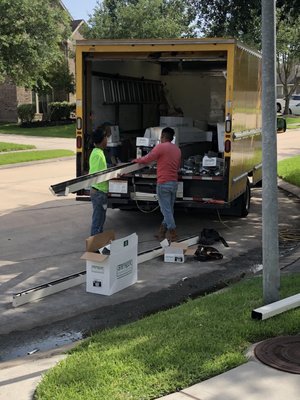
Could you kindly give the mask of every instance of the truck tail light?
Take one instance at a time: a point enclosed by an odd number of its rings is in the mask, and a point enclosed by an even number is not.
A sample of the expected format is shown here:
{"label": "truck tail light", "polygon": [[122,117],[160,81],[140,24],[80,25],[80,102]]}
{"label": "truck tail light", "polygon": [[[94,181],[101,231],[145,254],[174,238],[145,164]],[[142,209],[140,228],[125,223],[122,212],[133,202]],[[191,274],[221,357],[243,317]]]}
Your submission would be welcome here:
{"label": "truck tail light", "polygon": [[81,149],[82,147],[82,136],[77,136],[76,139],[76,145],[77,149]]}
{"label": "truck tail light", "polygon": [[224,148],[225,152],[229,153],[231,150],[231,142],[230,140],[226,140],[225,143]]}
{"label": "truck tail light", "polygon": [[82,128],[82,118],[78,117],[77,116],[76,122],[76,126],[77,130],[81,130]]}
{"label": "truck tail light", "polygon": [[230,133],[232,128],[232,123],[230,114],[227,114],[225,121],[225,131],[226,133]]}

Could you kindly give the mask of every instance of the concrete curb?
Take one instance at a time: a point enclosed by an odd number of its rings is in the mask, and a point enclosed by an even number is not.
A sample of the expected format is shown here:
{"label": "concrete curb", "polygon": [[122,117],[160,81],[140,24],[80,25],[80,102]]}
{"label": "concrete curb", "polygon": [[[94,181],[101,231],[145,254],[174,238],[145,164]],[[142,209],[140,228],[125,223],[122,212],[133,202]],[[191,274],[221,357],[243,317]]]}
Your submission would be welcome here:
{"label": "concrete curb", "polygon": [[300,198],[300,188],[287,182],[282,180],[283,179],[278,178],[278,187],[283,190],[290,193],[295,196],[299,198]]}
{"label": "concrete curb", "polygon": [[32,161],[20,163],[10,164],[0,166],[0,169],[7,169],[19,167],[30,166],[37,164],[41,164],[46,163],[63,161],[73,159],[75,160],[75,155],[71,155],[73,156],[59,157],[61,158],[55,158],[43,160]]}

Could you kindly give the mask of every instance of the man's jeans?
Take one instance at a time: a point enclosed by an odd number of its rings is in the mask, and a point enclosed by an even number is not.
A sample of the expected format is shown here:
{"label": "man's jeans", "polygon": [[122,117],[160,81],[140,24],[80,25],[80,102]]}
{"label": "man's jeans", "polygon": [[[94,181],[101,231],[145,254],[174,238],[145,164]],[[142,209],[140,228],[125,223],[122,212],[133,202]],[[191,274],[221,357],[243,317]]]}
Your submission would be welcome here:
{"label": "man's jeans", "polygon": [[157,183],[157,192],[158,200],[161,212],[164,218],[162,224],[166,226],[168,230],[176,228],[174,217],[174,204],[176,199],[176,195],[178,184],[179,183],[175,181],[166,182],[161,184]]}
{"label": "man's jeans", "polygon": [[91,200],[93,207],[92,223],[91,228],[91,235],[94,235],[103,232],[103,228],[106,217],[107,203],[107,193],[91,188],[90,193]]}

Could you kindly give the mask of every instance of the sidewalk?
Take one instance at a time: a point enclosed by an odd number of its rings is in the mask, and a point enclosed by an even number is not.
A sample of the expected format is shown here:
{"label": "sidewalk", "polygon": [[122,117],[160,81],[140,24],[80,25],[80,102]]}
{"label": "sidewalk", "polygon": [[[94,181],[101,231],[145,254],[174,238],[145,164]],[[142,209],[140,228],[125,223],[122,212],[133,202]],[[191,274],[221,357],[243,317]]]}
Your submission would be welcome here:
{"label": "sidewalk", "polygon": [[[162,397],[160,400],[265,400],[299,400],[300,396],[300,375],[285,372],[275,369],[263,364],[254,357],[253,346],[248,352],[249,361],[244,364],[225,373],[181,390],[181,391]],[[42,353],[38,353],[33,355],[29,358],[18,359],[6,362],[0,364],[0,400],[9,400],[13,399],[24,400],[31,400],[37,385],[45,372],[66,357],[64,353],[77,344],[71,344],[58,349]],[[285,259],[284,265],[280,264],[280,268],[291,263],[289,267],[284,268],[284,272],[300,273],[300,247],[298,251],[290,258]],[[297,262],[291,262],[293,260]]]}
{"label": "sidewalk", "polygon": [[[162,398],[164,400],[245,400],[300,400],[300,376],[283,372],[269,367],[256,360],[251,352],[248,363],[225,373]],[[66,357],[64,353],[75,344],[44,352],[39,352],[27,357],[0,363],[0,400],[31,400],[35,389],[42,376],[47,370]],[[2,318],[5,322],[1,329],[8,329],[3,326],[13,325],[21,330],[25,327],[20,322],[31,319],[31,313],[15,309],[14,317],[8,318],[11,310],[3,308]],[[285,258],[281,263],[281,267],[289,265],[283,271],[300,273],[300,248],[290,257]],[[69,303],[66,297],[73,299],[75,290],[70,289],[67,296],[63,294],[58,295],[53,298],[53,304],[47,307],[47,312],[57,314],[59,301],[63,301],[65,305]],[[77,268],[76,261],[79,255],[75,253],[70,262],[70,255],[53,258],[55,264],[49,263],[49,270],[59,262],[61,268],[67,268],[66,260]],[[279,180],[278,184],[280,188],[300,198],[300,189]],[[28,228],[28,235],[31,230],[34,234],[32,243],[41,239],[41,231],[35,220]],[[169,273],[153,266],[152,274],[160,273],[160,286],[171,284],[165,280]],[[149,273],[144,272],[145,281],[141,280],[140,287],[144,292],[147,288],[144,282],[150,280]],[[115,298],[120,302],[128,300],[128,293],[125,291]],[[36,261],[23,259],[24,264],[30,264],[30,269],[40,262],[38,257]],[[75,206],[74,215],[79,216],[78,208],[86,208],[85,204]],[[184,272],[186,277],[193,272],[188,265]],[[108,305],[113,299],[103,299],[104,305]],[[41,313],[37,315],[37,319],[48,318]],[[247,250],[241,247],[238,253],[236,249],[236,255]],[[48,242],[49,247],[53,248],[56,243]],[[100,301],[91,296],[88,301]],[[35,269],[32,278],[36,279],[37,271]],[[173,279],[178,279],[175,274],[179,272],[173,271]],[[43,256],[43,249],[40,249],[39,257]],[[12,253],[12,259],[17,259],[16,254]],[[221,269],[223,265],[216,265],[216,269]],[[137,291],[133,291],[133,297],[137,297]],[[39,303],[35,303],[33,307],[38,308]],[[15,230],[19,227],[15,221]],[[159,290],[153,286],[150,290]],[[253,232],[258,232],[254,225]],[[70,230],[70,237],[73,228],[71,225]],[[47,218],[51,218],[51,214],[47,214]],[[225,255],[226,257],[226,249],[222,249]],[[209,271],[214,267],[210,264]],[[12,221],[10,215],[7,221]],[[23,235],[22,230],[17,235]],[[230,237],[231,242],[236,238]],[[83,295],[79,293],[81,301]],[[205,269],[204,262],[201,268]],[[29,223],[31,219],[24,220]],[[8,241],[5,246],[10,246]],[[38,218],[42,218],[41,212]],[[45,227],[49,228],[45,221]],[[251,229],[250,225],[247,229]]]}
{"label": "sidewalk", "polygon": [[240,366],[225,373],[195,385],[176,393],[160,398],[160,400],[253,400],[299,400],[300,388],[300,375],[287,373],[271,368],[257,361],[248,361],[247,363]]}

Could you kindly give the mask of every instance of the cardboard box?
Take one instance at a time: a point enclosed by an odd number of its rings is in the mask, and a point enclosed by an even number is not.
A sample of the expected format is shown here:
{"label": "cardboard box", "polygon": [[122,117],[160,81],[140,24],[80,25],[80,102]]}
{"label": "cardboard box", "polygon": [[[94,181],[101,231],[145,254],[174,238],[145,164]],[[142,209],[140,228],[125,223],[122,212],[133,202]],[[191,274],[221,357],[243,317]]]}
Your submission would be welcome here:
{"label": "cardboard box", "polygon": [[109,180],[109,193],[120,193],[127,194],[128,192],[128,181],[123,180],[111,179],[113,180]]}
{"label": "cardboard box", "polygon": [[205,155],[202,160],[202,163],[203,167],[219,167],[219,168],[223,167],[224,163],[224,161],[222,158],[214,157],[209,157]]}
{"label": "cardboard box", "polygon": [[156,142],[157,141],[149,137],[137,137],[136,140],[136,146],[142,146],[151,147],[155,146]]}
{"label": "cardboard box", "polygon": [[[106,295],[111,295],[137,282],[137,250],[138,236],[134,233],[121,239],[115,240],[115,235],[113,231],[108,231],[90,237],[86,239],[86,251],[80,258],[86,260],[86,291],[92,293]],[[110,243],[110,255],[105,255],[97,253],[98,249]]]}
{"label": "cardboard box", "polygon": [[217,123],[217,127],[218,145],[218,151],[222,153],[224,152],[224,148],[225,132],[225,123]]}
{"label": "cardboard box", "polygon": [[115,143],[119,143],[120,141],[119,126],[106,126],[106,129],[105,127],[108,136],[107,137],[107,142],[108,144]]}
{"label": "cardboard box", "polygon": [[164,249],[164,262],[184,263],[185,259],[185,253],[188,247],[184,244],[179,242],[169,243],[167,239],[166,239],[160,243],[161,245]]}
{"label": "cardboard box", "polygon": [[164,253],[164,262],[169,262],[184,263],[185,258],[184,255],[184,249],[177,247],[169,246],[165,248]]}
{"label": "cardboard box", "polygon": [[[144,138],[151,138],[154,142],[155,144],[160,142],[161,134],[161,133],[164,128],[163,126],[159,126],[157,127],[150,127],[146,129],[144,134]],[[173,126],[170,126],[173,130],[174,128],[175,136],[172,142],[175,143],[175,138],[178,134],[178,128]]]}
{"label": "cardboard box", "polygon": [[182,126],[188,127],[192,127],[193,125],[193,119],[189,117],[168,116],[161,116],[160,119],[160,126],[165,127],[169,126],[172,127],[184,127]]}
{"label": "cardboard box", "polygon": [[177,199],[178,198],[183,198],[183,188],[184,182],[180,181],[179,183],[178,181],[178,186],[176,194]]}

